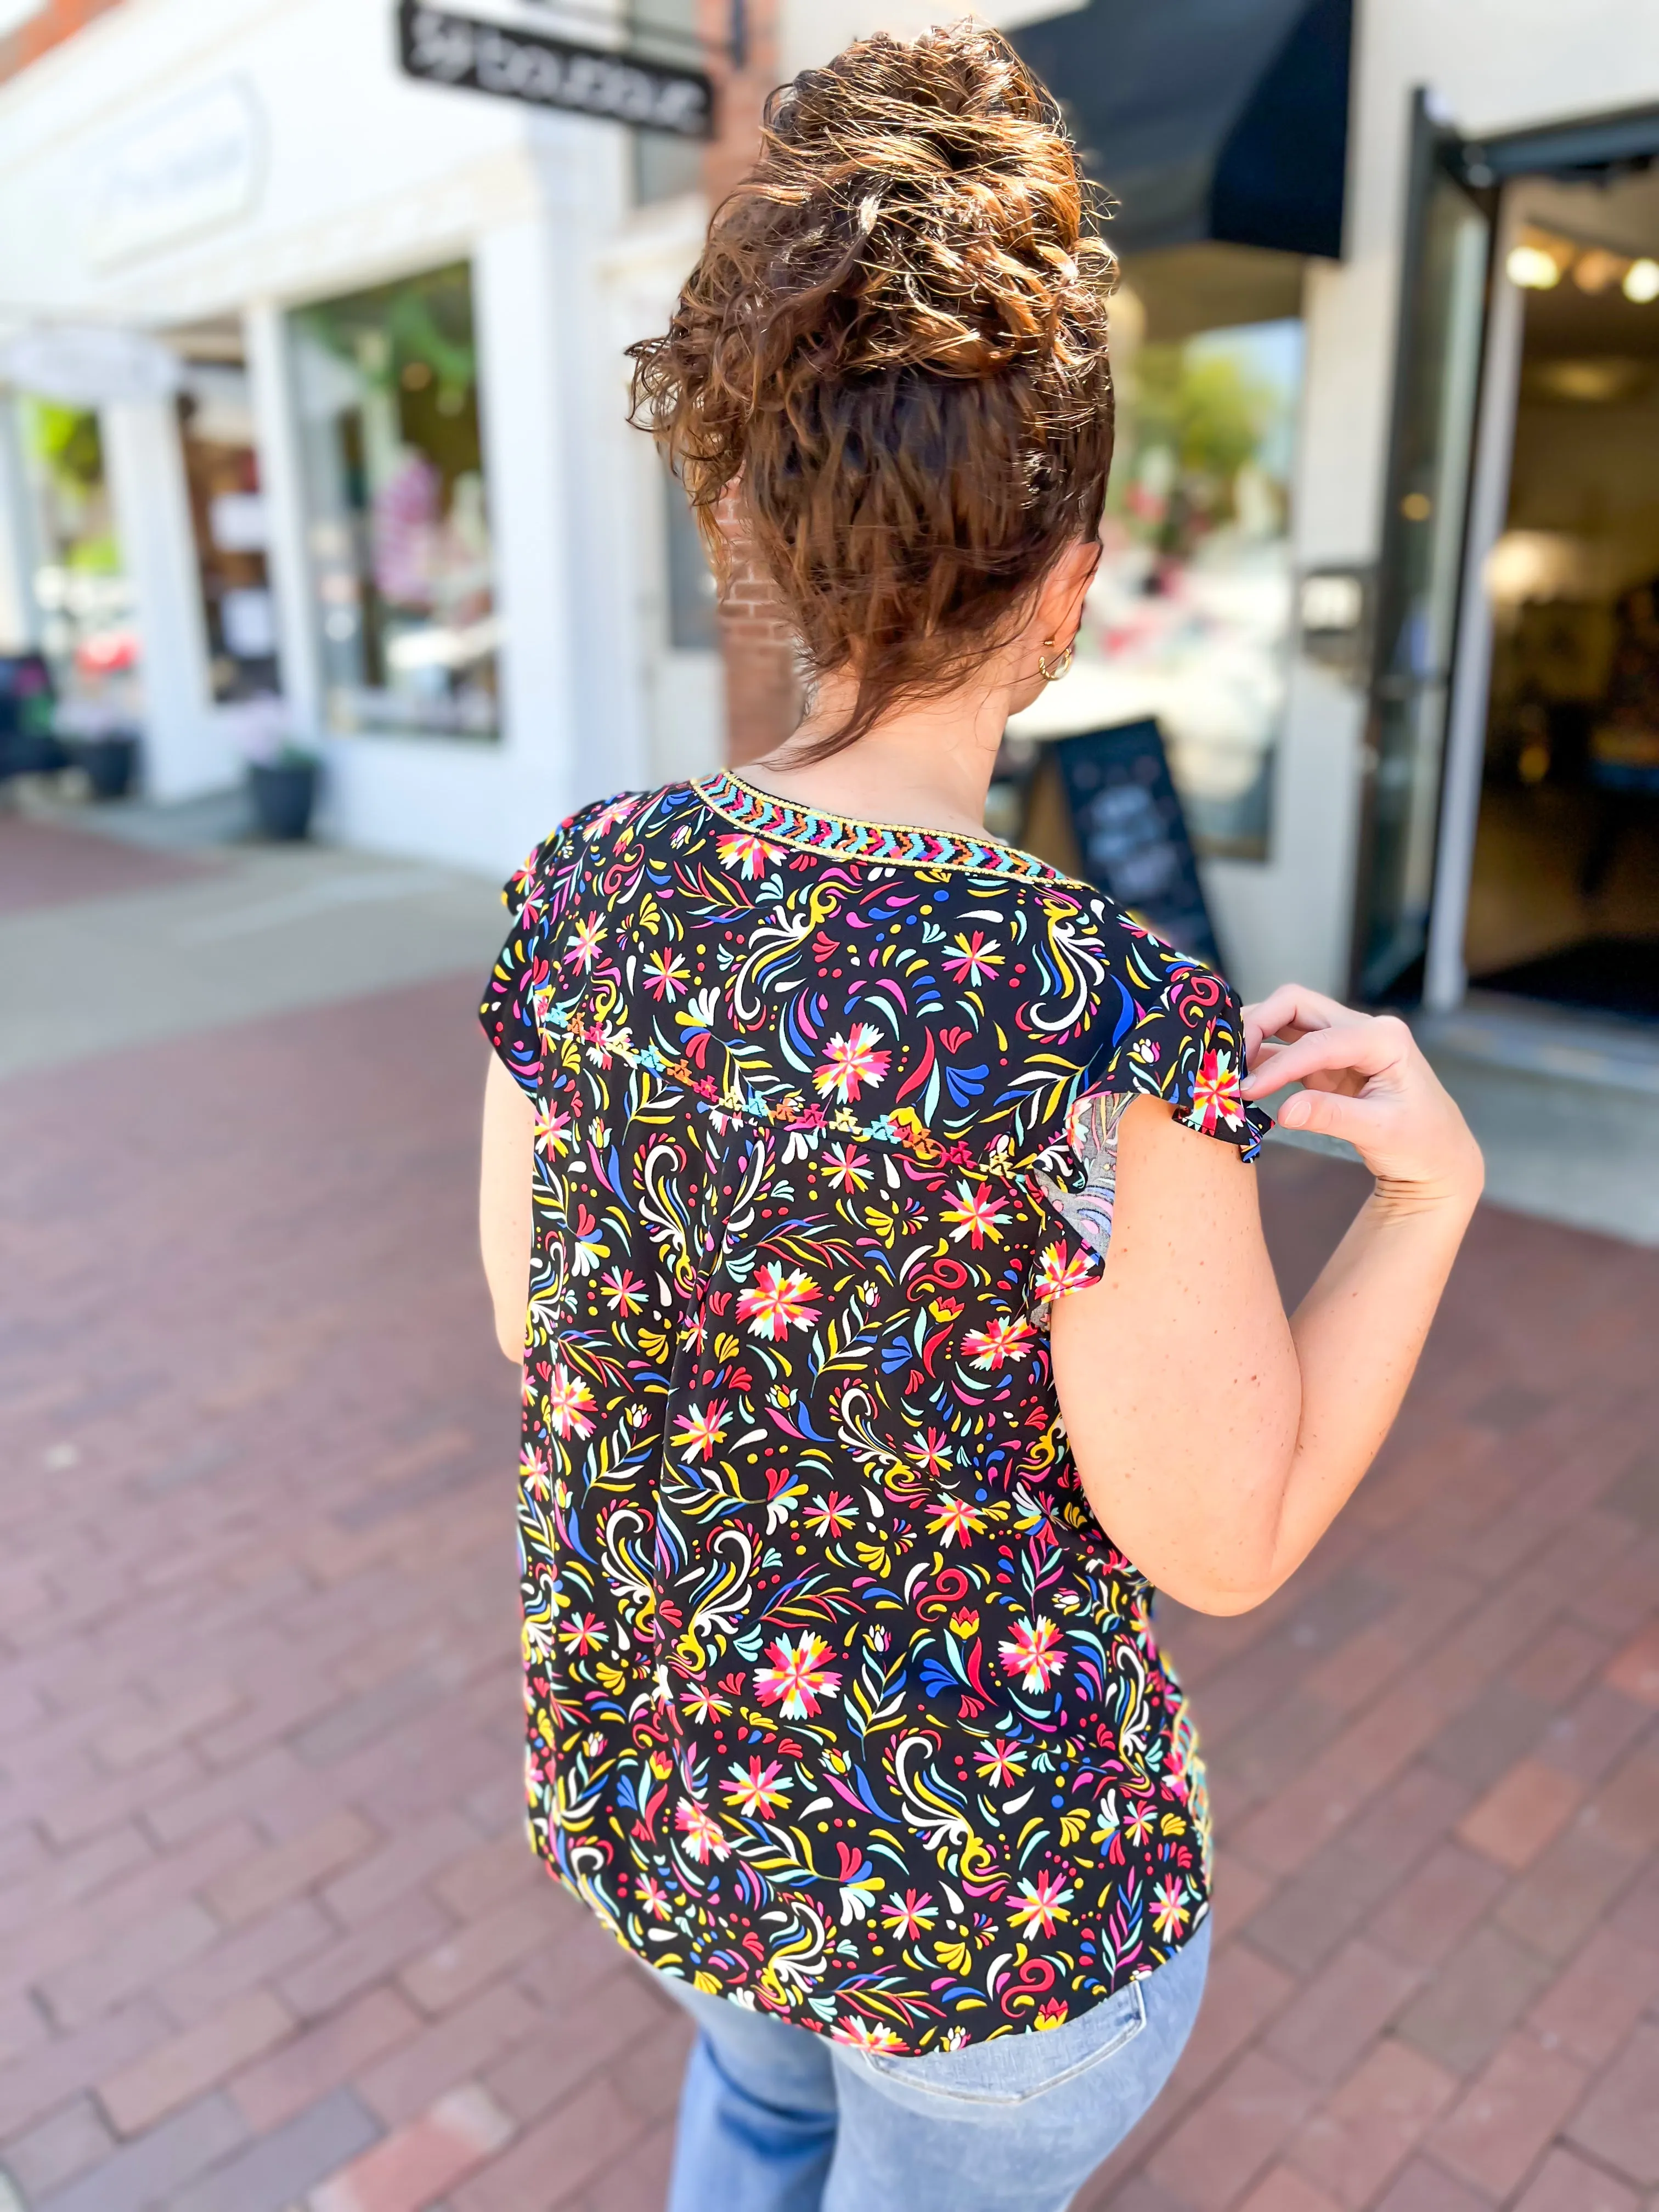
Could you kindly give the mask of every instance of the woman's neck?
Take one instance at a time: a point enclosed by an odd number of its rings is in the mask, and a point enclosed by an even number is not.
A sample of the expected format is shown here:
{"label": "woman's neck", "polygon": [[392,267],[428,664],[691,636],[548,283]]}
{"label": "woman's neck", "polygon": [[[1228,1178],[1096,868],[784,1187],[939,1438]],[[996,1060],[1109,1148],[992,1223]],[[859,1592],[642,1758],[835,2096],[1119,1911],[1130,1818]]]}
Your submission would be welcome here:
{"label": "woman's neck", "polygon": [[743,765],[742,775],[764,790],[805,805],[861,819],[906,824],[971,836],[982,834],[985,799],[1010,705],[1006,682],[982,680],[939,698],[901,707],[882,719],[852,746],[818,763],[796,765],[799,755],[845,722],[853,708],[854,687],[850,679],[830,678],[822,684],[811,711],[791,738],[757,761]]}

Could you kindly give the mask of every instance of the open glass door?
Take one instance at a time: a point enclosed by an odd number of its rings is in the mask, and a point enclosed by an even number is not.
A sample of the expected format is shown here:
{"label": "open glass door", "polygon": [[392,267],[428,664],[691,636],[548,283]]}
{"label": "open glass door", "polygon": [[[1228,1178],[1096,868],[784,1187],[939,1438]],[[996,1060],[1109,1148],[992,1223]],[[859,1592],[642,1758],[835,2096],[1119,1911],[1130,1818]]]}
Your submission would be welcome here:
{"label": "open glass door", "polygon": [[1473,190],[1463,173],[1463,142],[1431,118],[1426,98],[1417,95],[1389,484],[1377,597],[1377,650],[1368,736],[1355,950],[1355,991],[1364,1000],[1418,997],[1427,937],[1493,228],[1492,196]]}

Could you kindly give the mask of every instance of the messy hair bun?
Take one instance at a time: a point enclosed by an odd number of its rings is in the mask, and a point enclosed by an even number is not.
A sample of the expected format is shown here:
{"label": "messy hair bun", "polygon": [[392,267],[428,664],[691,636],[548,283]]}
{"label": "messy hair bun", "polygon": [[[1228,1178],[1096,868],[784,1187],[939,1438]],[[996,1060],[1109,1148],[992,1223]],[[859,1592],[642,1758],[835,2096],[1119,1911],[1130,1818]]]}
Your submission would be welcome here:
{"label": "messy hair bun", "polygon": [[1089,230],[1086,194],[1054,104],[999,33],[968,20],[908,42],[872,35],[771,95],[756,169],[720,206],[665,336],[635,345],[634,419],[651,429],[684,484],[718,573],[728,568],[720,503],[734,490],[738,522],[795,626],[809,673],[853,671],[860,680],[855,711],[817,756],[854,741],[896,701],[947,687],[1002,641],[1057,555],[1097,530],[1113,445],[1106,313],[1113,259]]}

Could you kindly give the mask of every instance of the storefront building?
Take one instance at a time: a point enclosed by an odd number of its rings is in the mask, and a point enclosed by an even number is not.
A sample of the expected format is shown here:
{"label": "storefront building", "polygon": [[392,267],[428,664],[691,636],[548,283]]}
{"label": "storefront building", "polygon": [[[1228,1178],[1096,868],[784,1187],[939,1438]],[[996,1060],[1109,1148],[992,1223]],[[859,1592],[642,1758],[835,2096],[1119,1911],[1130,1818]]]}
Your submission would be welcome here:
{"label": "storefront building", "polygon": [[287,731],[324,753],[325,828],[343,841],[499,869],[553,819],[599,791],[700,769],[719,757],[723,717],[711,598],[646,440],[626,427],[623,345],[663,317],[697,239],[702,143],[413,78],[399,60],[398,12],[383,5],[126,0],[0,86],[0,337],[21,350],[85,331],[148,333],[177,364],[176,388],[77,405],[14,383],[0,410],[0,622],[7,646],[43,647],[70,716],[139,711],[150,793],[180,799],[234,781],[245,742],[271,743],[270,720],[246,702],[281,694]]}
{"label": "storefront building", "polygon": [[[1094,173],[1115,196],[1120,454],[1079,660],[1009,748],[1029,771],[1048,738],[1153,714],[1164,734],[1224,959],[1247,994],[1282,977],[1446,1012],[1476,991],[1537,1008],[1659,1017],[1659,14],[1636,0],[1006,0],[998,15],[1062,98]],[[127,0],[0,88],[0,303],[15,319],[93,319],[154,331],[185,362],[182,391],[76,420],[21,393],[0,446],[14,615],[97,683],[123,682],[124,629],[137,638],[155,790],[184,794],[233,775],[238,700],[276,684],[326,749],[331,830],[347,840],[495,866],[586,795],[702,768],[734,732],[753,751],[788,708],[787,654],[749,605],[720,627],[682,512],[623,410],[624,343],[659,324],[696,249],[708,198],[752,133],[755,92],[871,26],[848,0],[641,15],[708,58],[774,30],[724,112],[717,164],[669,137],[410,80],[398,67],[390,0]],[[483,13],[576,34],[550,0],[491,0]],[[991,826],[1030,834],[1029,778]],[[889,2],[890,27],[910,32],[942,10]]]}
{"label": "storefront building", "polygon": [[[1637,0],[1590,0],[1570,11],[1540,0],[1100,0],[1073,10],[1018,0],[998,15],[1062,100],[1094,177],[1111,192],[1122,277],[1115,330],[1121,428],[1102,564],[1075,671],[1027,721],[1034,740],[1156,714],[1171,756],[1224,958],[1247,994],[1291,974],[1328,989],[1445,1013],[1465,1005],[1538,1017],[1659,1017],[1659,15]],[[864,25],[855,9],[792,7],[786,64],[815,59]]]}

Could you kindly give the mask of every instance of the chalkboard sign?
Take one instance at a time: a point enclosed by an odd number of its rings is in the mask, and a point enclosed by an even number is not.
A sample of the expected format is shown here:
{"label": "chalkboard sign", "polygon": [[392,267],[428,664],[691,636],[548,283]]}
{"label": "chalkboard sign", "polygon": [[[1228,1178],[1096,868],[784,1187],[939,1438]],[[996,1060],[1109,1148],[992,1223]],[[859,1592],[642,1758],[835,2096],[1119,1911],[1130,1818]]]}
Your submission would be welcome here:
{"label": "chalkboard sign", "polygon": [[1158,723],[1151,719],[1059,740],[1054,743],[1086,875],[1170,945],[1219,969],[1221,963],[1181,803],[1173,782]]}

